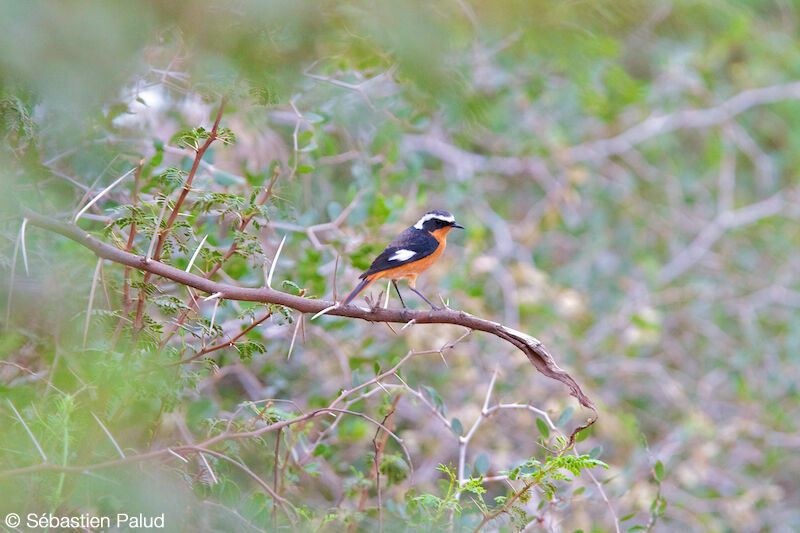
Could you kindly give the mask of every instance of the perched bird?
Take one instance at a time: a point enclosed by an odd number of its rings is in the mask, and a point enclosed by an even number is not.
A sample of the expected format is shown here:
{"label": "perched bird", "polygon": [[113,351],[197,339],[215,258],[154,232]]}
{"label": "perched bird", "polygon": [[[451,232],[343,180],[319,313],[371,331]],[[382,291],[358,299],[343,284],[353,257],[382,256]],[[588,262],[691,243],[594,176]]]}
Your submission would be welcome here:
{"label": "perched bird", "polygon": [[446,236],[452,228],[464,228],[455,222],[455,217],[447,211],[433,210],[425,214],[412,226],[402,232],[389,245],[373,262],[367,271],[360,276],[361,283],[349,293],[343,302],[344,306],[348,304],[374,281],[384,278],[391,279],[402,305],[406,307],[396,281],[407,277],[410,289],[418,295],[434,309],[439,309],[415,288],[416,278],[440,257],[446,246]]}

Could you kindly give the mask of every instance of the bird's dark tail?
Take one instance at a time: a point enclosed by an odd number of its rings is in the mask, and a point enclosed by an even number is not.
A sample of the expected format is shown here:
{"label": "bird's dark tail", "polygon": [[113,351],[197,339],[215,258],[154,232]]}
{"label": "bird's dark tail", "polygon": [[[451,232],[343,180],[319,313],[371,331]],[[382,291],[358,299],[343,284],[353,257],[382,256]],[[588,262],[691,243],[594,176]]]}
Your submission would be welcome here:
{"label": "bird's dark tail", "polygon": [[342,303],[343,305],[347,305],[372,283],[376,278],[373,276],[369,276],[362,280],[357,287],[352,290],[347,296]]}

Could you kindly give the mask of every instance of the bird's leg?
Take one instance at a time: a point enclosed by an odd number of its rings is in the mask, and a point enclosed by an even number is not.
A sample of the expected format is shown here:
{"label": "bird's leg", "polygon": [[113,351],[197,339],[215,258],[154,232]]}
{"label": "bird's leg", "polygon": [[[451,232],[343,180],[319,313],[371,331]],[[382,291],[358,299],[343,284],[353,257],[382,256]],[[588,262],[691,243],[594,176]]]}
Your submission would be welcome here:
{"label": "bird's leg", "polygon": [[412,291],[416,293],[418,295],[427,303],[431,306],[433,310],[440,310],[441,308],[436,306],[431,302],[421,293],[413,287],[410,287]]}
{"label": "bird's leg", "polygon": [[404,309],[407,307],[403,299],[398,286],[396,280],[392,280],[392,282],[399,298]]}
{"label": "bird's leg", "polygon": [[431,302],[422,294],[418,291],[417,291],[415,287],[416,283],[416,275],[412,276],[409,276],[409,288],[419,296],[435,310],[439,310],[440,308],[436,306]]}

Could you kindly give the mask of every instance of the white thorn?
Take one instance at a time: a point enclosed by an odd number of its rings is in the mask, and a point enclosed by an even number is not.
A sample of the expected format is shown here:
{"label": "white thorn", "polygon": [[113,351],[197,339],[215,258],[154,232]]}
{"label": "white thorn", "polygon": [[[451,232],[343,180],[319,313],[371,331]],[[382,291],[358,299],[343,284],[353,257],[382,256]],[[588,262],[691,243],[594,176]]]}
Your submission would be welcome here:
{"label": "white thorn", "polygon": [[292,336],[291,342],[287,356],[287,360],[290,359],[295,343],[296,339],[300,326],[303,317],[302,313],[298,313],[298,317],[296,326]]}
{"label": "white thorn", "polygon": [[391,284],[391,280],[388,280],[384,304],[383,307],[384,309],[388,307],[390,291]]}
{"label": "white thorn", "polygon": [[14,412],[28,434],[41,456],[45,464],[48,460],[43,450],[35,437],[24,420],[21,416],[12,402],[8,399],[5,399]]}
{"label": "white thorn", "polygon": [[219,298],[224,294],[221,292],[217,292],[203,299],[204,302],[213,299]]}
{"label": "white thorn", "polygon": [[210,475],[212,479],[212,485],[214,485],[218,483],[219,482],[213,470],[202,452],[199,453],[201,459]]}
{"label": "white thorn", "polygon": [[192,256],[188,265],[184,271],[189,272],[194,264],[195,261],[208,236],[208,234],[206,234],[203,238]]}
{"label": "white thorn", "polygon": [[102,264],[103,260],[102,258],[98,258],[97,265],[94,274],[90,291],[87,311],[87,315],[84,330],[82,347],[85,348],[90,324],[93,301],[95,294],[97,282]]}
{"label": "white thorn", "polygon": [[415,319],[412,319],[412,320],[406,323],[405,325],[401,327],[400,331],[402,331],[411,326],[414,324],[415,324]]}
{"label": "white thorn", "polygon": [[339,307],[339,303],[335,303],[335,304],[328,307],[327,307],[311,317],[312,321],[317,318],[338,307]]}
{"label": "white thorn", "polygon": [[137,167],[134,167],[117,179],[104,189],[83,207],[75,216],[72,223],[77,223],[78,219],[93,205],[103,196],[134,171]]}
{"label": "white thorn", "polygon": [[388,391],[382,383],[379,380],[375,383],[388,395],[390,395],[389,391]]}
{"label": "white thorn", "polygon": [[270,267],[270,268],[267,280],[267,287],[271,289],[271,284],[273,276],[281,251],[286,239],[286,235],[284,235],[279,246],[277,250],[274,258]]}
{"label": "white thorn", "polygon": [[95,413],[90,411],[92,415],[101,427],[118,452],[124,460],[125,456],[122,450],[116,441],[113,437],[110,432],[102,422],[96,415]]}
{"label": "white thorn", "polygon": [[215,320],[215,317],[218,309],[219,303],[222,299],[218,298],[216,300],[215,298],[215,303],[210,324],[210,329],[213,335],[213,328]]}
{"label": "white thorn", "polygon": [[185,463],[186,463],[190,462],[188,460],[172,450],[173,449],[167,448],[167,451],[171,454],[179,459]]}
{"label": "white thorn", "polygon": [[23,221],[20,228],[20,241],[23,260],[24,265],[26,273],[29,277],[29,270],[27,254],[26,250],[25,235],[25,231],[28,220],[27,218],[23,218]]}

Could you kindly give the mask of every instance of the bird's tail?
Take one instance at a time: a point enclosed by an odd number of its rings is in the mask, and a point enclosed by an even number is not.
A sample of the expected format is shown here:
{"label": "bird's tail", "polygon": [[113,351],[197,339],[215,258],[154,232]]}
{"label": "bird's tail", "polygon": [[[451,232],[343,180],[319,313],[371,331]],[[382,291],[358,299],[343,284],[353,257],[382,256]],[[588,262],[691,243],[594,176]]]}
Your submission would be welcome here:
{"label": "bird's tail", "polygon": [[372,283],[376,278],[375,276],[369,276],[362,280],[357,287],[354,288],[347,296],[342,303],[343,305],[347,305]]}

